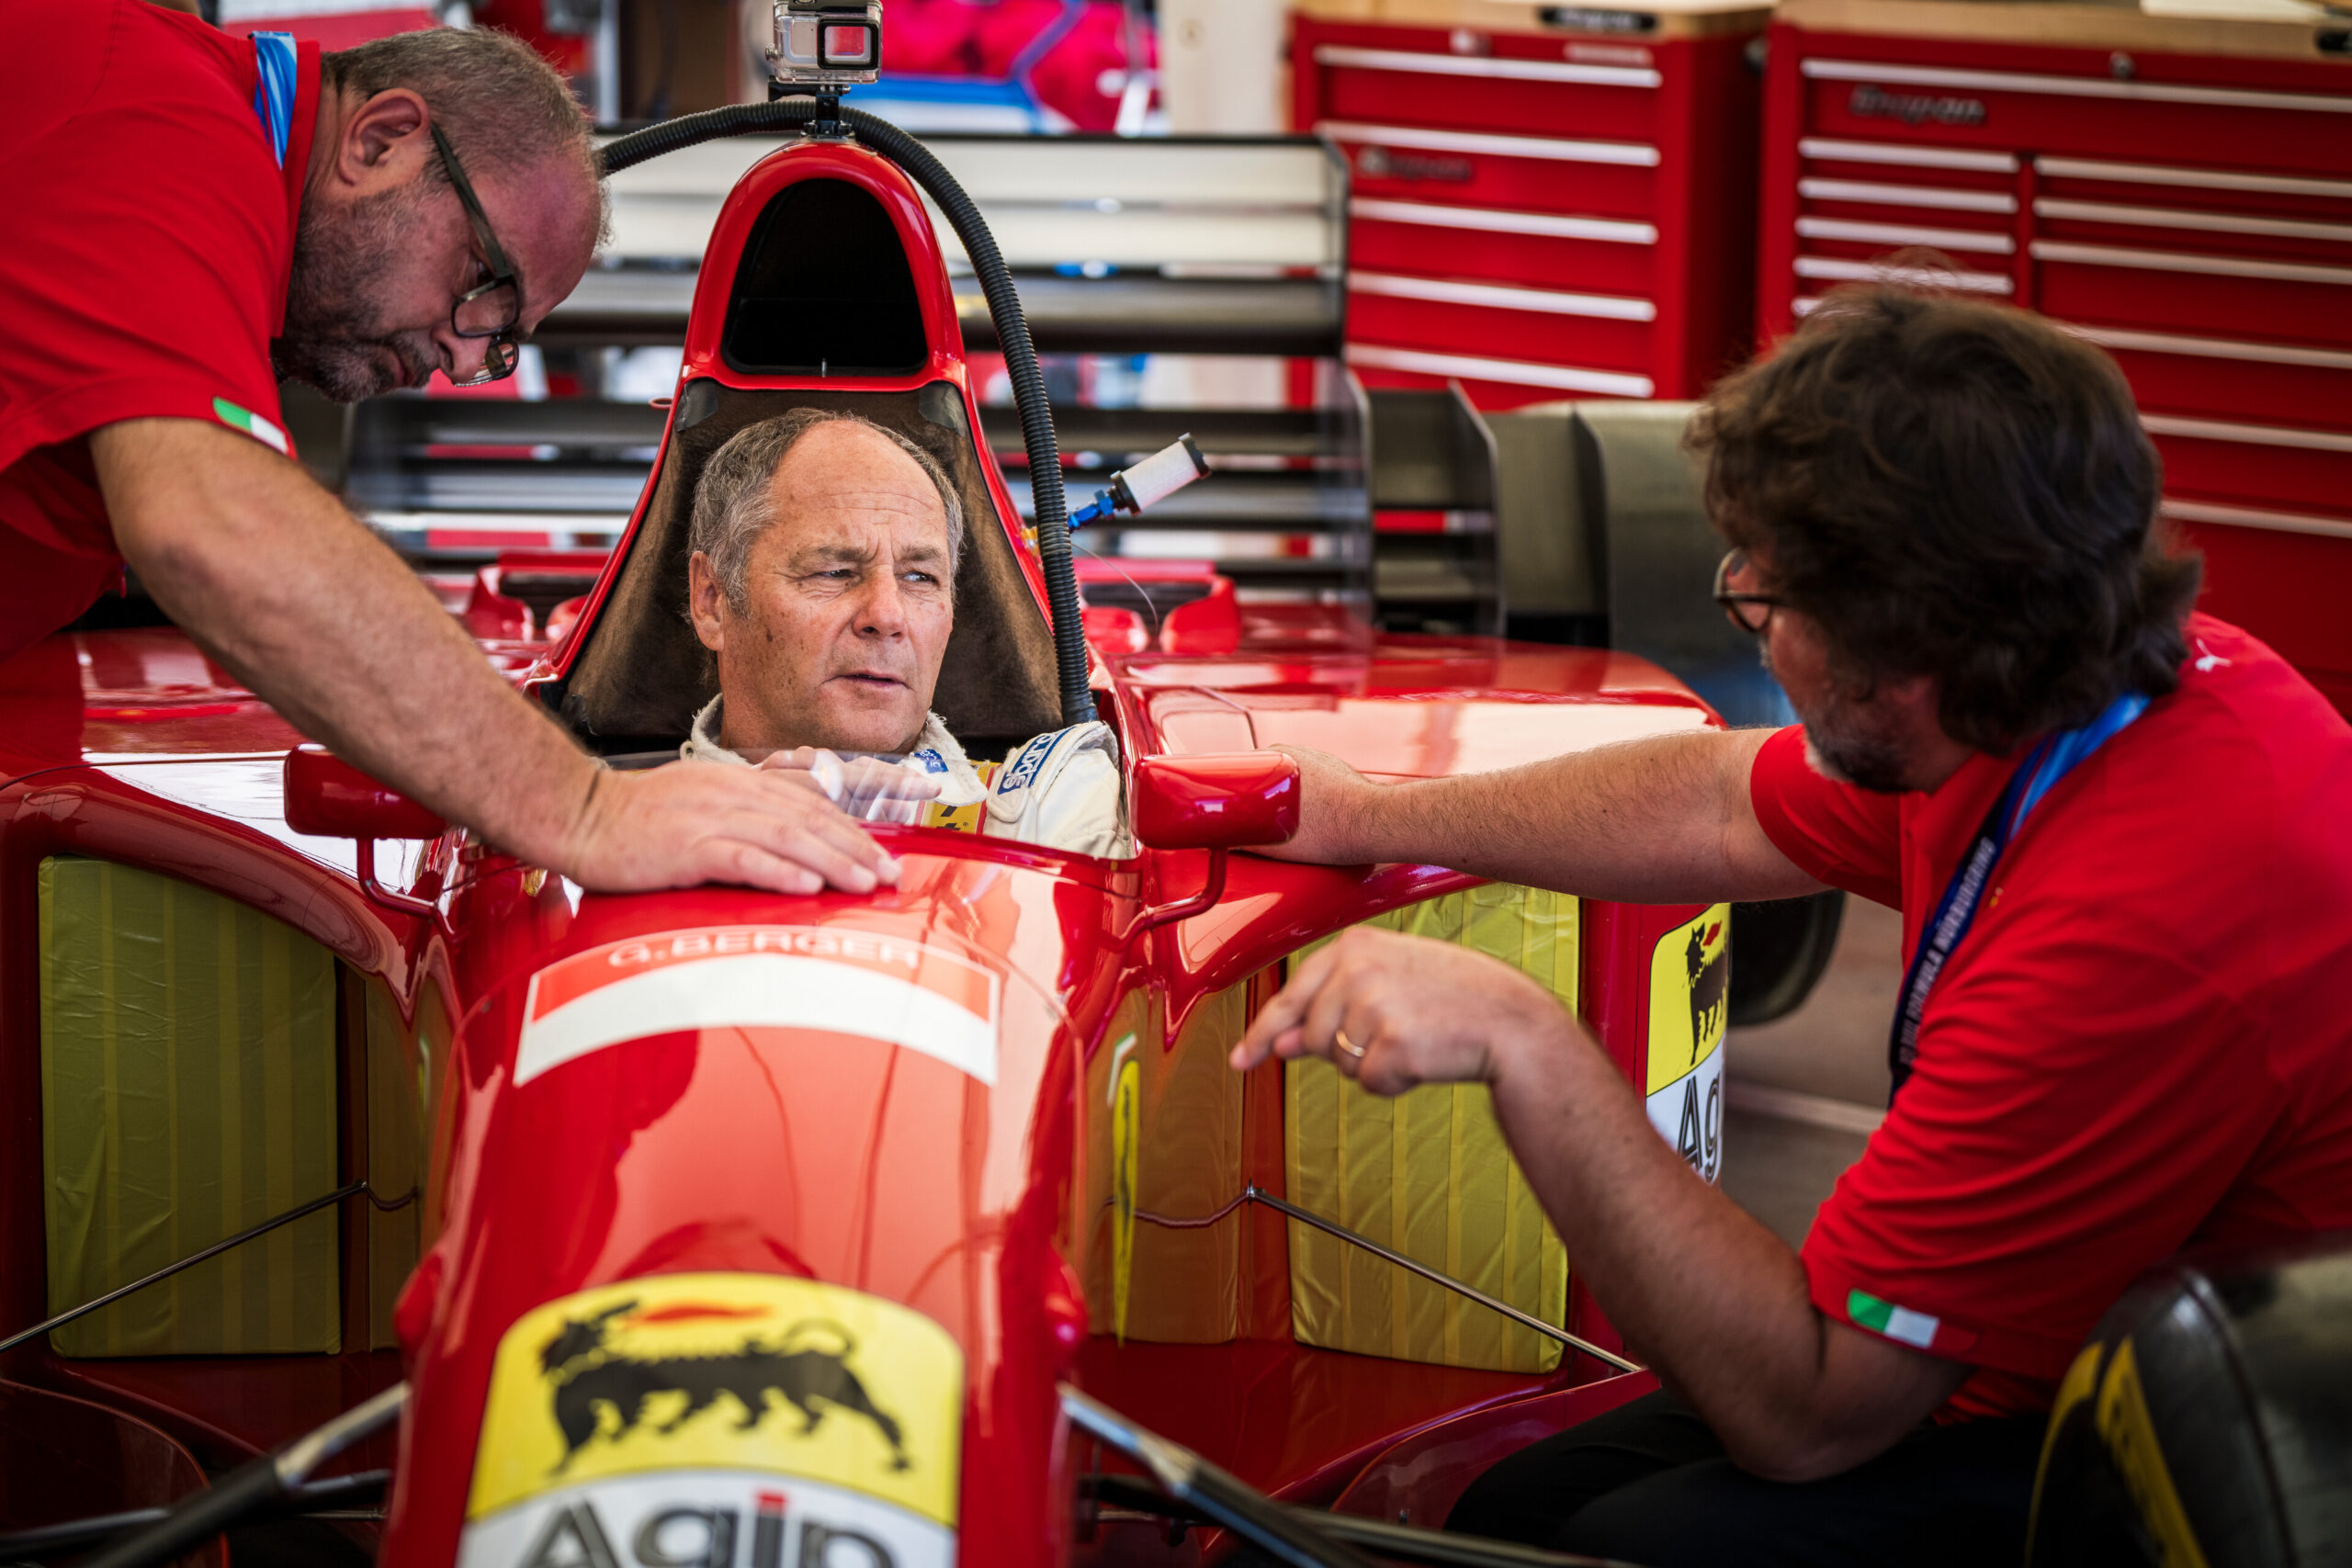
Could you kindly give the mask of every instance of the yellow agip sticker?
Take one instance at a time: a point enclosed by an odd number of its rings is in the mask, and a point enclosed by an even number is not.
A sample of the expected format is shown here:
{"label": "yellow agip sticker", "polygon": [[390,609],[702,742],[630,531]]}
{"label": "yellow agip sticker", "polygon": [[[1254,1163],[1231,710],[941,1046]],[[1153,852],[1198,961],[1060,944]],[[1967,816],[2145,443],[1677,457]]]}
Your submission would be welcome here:
{"label": "yellow agip sticker", "polygon": [[502,1339],[494,1363],[467,1515],[475,1521],[546,1493],[606,1478],[682,1471],[761,1472],[830,1483],[899,1507],[952,1529],[956,1518],[964,1373],[960,1347],[937,1323],[900,1304],[810,1280],[741,1272],[653,1276],[586,1291],[542,1305],[515,1321]]}
{"label": "yellow agip sticker", "polygon": [[1661,938],[1653,953],[1647,1036],[1646,1107],[1651,1123],[1702,1177],[1713,1182],[1720,1173],[1723,1117],[1723,1042],[1727,1022],[1729,966],[1729,905],[1717,905]]}

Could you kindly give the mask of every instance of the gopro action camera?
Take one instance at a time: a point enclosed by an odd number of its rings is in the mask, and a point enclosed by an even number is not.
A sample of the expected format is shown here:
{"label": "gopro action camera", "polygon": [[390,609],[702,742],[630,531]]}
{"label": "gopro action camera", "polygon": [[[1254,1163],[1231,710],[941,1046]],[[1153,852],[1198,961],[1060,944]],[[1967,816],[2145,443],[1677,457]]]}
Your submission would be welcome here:
{"label": "gopro action camera", "polygon": [[842,4],[835,0],[773,0],[775,46],[766,53],[775,83],[782,88],[831,96],[856,85],[876,82],[881,62],[881,5],[877,2],[860,5]]}

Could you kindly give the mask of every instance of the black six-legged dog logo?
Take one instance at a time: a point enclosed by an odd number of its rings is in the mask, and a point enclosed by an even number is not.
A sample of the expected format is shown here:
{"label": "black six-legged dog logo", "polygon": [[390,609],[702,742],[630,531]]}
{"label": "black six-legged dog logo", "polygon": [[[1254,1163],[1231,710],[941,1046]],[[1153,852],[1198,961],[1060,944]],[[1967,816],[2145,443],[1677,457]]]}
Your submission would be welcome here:
{"label": "black six-legged dog logo", "polygon": [[742,1409],[733,1429],[749,1433],[767,1416],[773,1393],[799,1412],[804,1436],[814,1432],[829,1410],[858,1416],[872,1423],[891,1447],[896,1471],[910,1468],[898,1421],[876,1406],[847,1363],[856,1341],[841,1325],[819,1318],[797,1322],[771,1344],[753,1333],[731,1351],[711,1355],[636,1356],[611,1346],[610,1322],[639,1305],[633,1299],[582,1319],[569,1319],[540,1352],[541,1370],[553,1385],[552,1414],[565,1441],[565,1451],[551,1473],[560,1473],[599,1434],[602,1408],[610,1405],[619,1421],[607,1440],[618,1442],[644,1420],[652,1403],[665,1393],[684,1394],[684,1404],[652,1431],[673,1433],[727,1394]]}
{"label": "black six-legged dog logo", "polygon": [[1728,972],[1728,943],[1718,949],[1711,959],[1706,953],[1706,940],[1716,934],[1702,922],[1692,925],[1685,953],[1694,1055],[1704,1050],[1710,1034],[1722,1028],[1727,1009]]}

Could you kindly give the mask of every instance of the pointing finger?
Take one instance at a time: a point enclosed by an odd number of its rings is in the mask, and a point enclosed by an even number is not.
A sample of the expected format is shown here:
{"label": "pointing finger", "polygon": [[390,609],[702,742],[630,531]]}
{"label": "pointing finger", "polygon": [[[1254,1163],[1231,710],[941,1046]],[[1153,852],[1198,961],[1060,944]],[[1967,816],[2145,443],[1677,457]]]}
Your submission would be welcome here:
{"label": "pointing finger", "polygon": [[1233,1069],[1245,1072],[1265,1061],[1276,1049],[1277,1039],[1286,1031],[1296,1027],[1331,965],[1331,950],[1328,945],[1295,965],[1283,988],[1261,1009],[1228,1057]]}

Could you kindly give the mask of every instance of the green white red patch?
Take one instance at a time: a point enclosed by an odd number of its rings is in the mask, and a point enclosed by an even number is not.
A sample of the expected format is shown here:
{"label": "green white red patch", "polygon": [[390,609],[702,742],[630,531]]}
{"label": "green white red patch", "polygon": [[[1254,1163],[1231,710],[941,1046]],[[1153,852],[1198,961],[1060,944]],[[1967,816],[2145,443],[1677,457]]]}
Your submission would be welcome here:
{"label": "green white red patch", "polygon": [[1940,1325],[1940,1318],[1892,1303],[1860,1290],[1849,1290],[1847,1306],[1849,1315],[1854,1325],[1921,1349],[1931,1349]]}
{"label": "green white red patch", "polygon": [[291,443],[286,432],[267,418],[246,410],[220,397],[213,399],[213,412],[223,423],[245,433],[285,456],[292,457]]}

